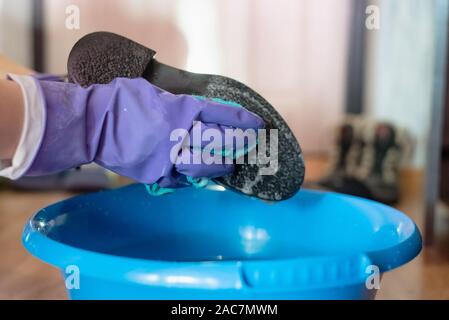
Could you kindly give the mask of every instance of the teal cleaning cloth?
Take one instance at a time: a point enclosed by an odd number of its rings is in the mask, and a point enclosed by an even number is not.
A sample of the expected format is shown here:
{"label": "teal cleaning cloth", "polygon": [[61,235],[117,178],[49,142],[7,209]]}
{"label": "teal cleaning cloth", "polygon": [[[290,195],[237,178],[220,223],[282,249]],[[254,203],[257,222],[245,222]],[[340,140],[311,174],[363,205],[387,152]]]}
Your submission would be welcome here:
{"label": "teal cleaning cloth", "polygon": [[[243,106],[235,102],[231,101],[227,101],[220,98],[210,98],[213,101],[227,105],[235,107],[238,107],[243,108]],[[203,96],[193,95],[192,96],[200,100],[205,100],[210,99],[208,98]]]}
{"label": "teal cleaning cloth", "polygon": [[158,196],[166,194],[173,193],[177,190],[173,188],[163,188],[161,187],[156,183],[152,184],[145,184],[146,191],[151,195],[154,196]]}

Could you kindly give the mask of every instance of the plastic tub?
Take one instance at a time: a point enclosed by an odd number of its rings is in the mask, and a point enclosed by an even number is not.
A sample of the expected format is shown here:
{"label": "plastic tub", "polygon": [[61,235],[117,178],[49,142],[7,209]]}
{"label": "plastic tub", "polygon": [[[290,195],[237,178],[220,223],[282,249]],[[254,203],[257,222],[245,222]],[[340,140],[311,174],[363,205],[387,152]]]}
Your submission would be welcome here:
{"label": "plastic tub", "polygon": [[69,285],[68,294],[72,299],[368,299],[374,297],[376,290],[366,287],[366,281],[375,280],[377,268],[382,273],[398,267],[414,258],[421,250],[421,237],[418,229],[412,220],[397,210],[378,203],[340,194],[303,190],[289,200],[272,204],[239,195],[214,184],[203,190],[184,189],[172,194],[156,197],[149,196],[143,185],[132,185],[121,189],[79,196],[60,202],[41,210],[27,222],[23,235],[23,243],[31,254],[60,269],[66,278],[79,275],[78,285]]}

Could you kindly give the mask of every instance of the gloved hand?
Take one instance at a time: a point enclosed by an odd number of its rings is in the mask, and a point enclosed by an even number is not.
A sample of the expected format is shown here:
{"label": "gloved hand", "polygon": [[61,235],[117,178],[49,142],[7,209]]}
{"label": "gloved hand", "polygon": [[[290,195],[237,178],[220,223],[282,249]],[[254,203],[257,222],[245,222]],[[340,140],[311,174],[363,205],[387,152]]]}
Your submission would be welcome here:
{"label": "gloved hand", "polygon": [[[186,95],[175,95],[161,90],[143,79],[132,79],[118,78],[106,85],[95,85],[85,88],[69,83],[36,80],[43,96],[46,112],[45,132],[36,157],[25,175],[40,175],[49,174],[92,162],[96,163],[119,174],[143,183],[152,184],[156,183],[162,188],[172,188],[190,185],[186,177],[215,177],[231,174],[234,168],[232,164],[175,164],[170,157],[171,150],[180,141],[171,141],[170,134],[176,129],[184,129],[190,133],[195,120],[201,122],[203,131],[209,127],[222,130],[226,128],[256,129],[264,127],[263,121],[256,115],[244,109]],[[192,149],[179,147],[178,154],[181,158]]]}

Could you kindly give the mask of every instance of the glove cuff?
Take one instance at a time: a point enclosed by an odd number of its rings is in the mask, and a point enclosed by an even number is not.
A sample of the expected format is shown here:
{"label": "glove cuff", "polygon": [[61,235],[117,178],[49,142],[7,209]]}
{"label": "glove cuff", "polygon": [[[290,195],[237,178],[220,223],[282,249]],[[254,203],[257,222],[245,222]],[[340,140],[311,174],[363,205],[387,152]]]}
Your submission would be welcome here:
{"label": "glove cuff", "polygon": [[8,78],[16,82],[21,88],[24,104],[24,118],[22,131],[19,143],[15,153],[13,157],[6,167],[0,167],[0,176],[15,180],[20,178],[28,171],[35,159],[40,147],[44,135],[46,118],[45,102],[40,87],[35,79],[31,76],[26,76],[9,74]]}

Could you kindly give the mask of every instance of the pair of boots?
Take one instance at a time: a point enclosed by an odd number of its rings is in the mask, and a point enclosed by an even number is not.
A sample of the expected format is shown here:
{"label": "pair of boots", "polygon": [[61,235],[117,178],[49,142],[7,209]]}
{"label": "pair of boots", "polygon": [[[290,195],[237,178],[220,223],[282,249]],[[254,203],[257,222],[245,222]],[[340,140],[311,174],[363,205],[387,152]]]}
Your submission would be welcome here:
{"label": "pair of boots", "polygon": [[398,202],[400,197],[399,178],[399,171],[402,163],[410,152],[410,139],[406,131],[389,122],[377,122],[357,117],[347,118],[338,130],[335,153],[332,160],[330,173],[318,182],[320,186],[335,191],[362,197],[393,205]]}

